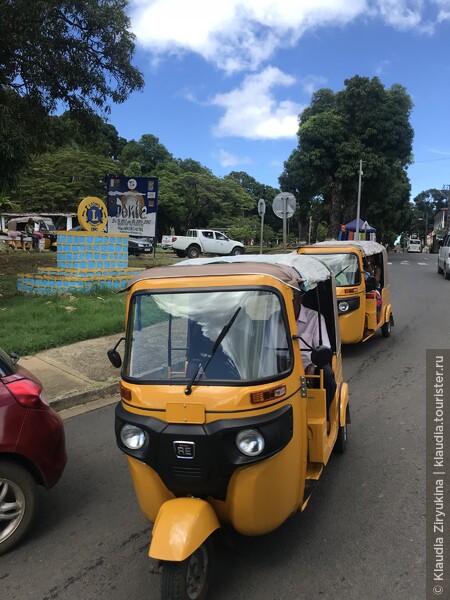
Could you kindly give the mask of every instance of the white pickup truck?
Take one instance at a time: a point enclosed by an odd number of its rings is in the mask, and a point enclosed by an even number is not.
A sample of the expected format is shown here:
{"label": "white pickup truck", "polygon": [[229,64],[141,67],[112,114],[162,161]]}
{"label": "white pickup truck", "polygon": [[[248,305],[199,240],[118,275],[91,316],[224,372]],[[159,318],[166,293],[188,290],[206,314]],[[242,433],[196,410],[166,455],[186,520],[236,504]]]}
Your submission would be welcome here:
{"label": "white pickup truck", "polygon": [[242,255],[245,251],[245,247],[241,242],[232,240],[219,231],[200,229],[189,229],[186,236],[172,236],[172,247],[178,257],[182,258],[186,257],[191,258],[196,258],[203,254],[232,255]]}

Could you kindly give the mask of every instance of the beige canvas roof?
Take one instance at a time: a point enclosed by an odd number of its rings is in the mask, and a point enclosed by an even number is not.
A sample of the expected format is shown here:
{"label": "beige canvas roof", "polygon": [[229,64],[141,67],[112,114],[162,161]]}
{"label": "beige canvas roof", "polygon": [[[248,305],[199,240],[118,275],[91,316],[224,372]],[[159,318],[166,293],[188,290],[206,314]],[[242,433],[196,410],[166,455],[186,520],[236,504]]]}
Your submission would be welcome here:
{"label": "beige canvas roof", "polygon": [[139,281],[150,279],[211,276],[258,275],[267,275],[275,278],[292,287],[297,288],[301,286],[306,290],[315,287],[318,281],[329,279],[332,275],[327,266],[321,261],[314,257],[289,253],[291,254],[261,256],[255,255],[244,255],[232,257],[224,257],[206,258],[187,260],[168,267],[158,267],[144,271],[135,275],[129,283],[127,289]]}

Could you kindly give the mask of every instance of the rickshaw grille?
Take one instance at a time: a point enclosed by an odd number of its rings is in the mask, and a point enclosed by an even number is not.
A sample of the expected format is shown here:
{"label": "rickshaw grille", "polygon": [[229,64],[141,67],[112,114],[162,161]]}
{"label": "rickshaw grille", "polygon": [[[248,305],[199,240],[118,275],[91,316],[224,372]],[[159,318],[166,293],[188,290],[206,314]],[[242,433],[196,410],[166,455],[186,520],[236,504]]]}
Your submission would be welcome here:
{"label": "rickshaw grille", "polygon": [[182,467],[172,467],[172,472],[175,478],[188,478],[203,479],[205,476],[204,470],[200,468]]}

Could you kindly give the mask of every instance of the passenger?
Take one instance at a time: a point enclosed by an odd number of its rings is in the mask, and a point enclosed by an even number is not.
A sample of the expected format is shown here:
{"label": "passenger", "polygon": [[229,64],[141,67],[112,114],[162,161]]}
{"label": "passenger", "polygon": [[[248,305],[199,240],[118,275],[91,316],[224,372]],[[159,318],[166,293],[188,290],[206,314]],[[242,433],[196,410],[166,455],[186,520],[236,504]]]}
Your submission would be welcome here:
{"label": "passenger", "polygon": [[321,322],[321,326],[322,340],[320,340],[319,323],[319,316],[318,312],[302,305],[302,294],[294,290],[294,310],[297,322],[297,329],[301,351],[302,359],[305,375],[315,375],[319,374],[321,369],[323,370],[324,385],[326,393],[327,417],[330,406],[334,398],[337,386],[331,364],[328,364],[321,368],[313,364],[311,358],[311,349],[318,347],[321,344],[331,348],[325,321],[323,315],[320,316]]}
{"label": "passenger", "polygon": [[365,280],[367,281],[368,277],[374,277],[376,284],[375,294],[376,302],[376,315],[377,323],[380,321],[382,304],[382,296],[380,291],[381,287],[381,269],[379,265],[375,263],[372,257],[364,257],[363,261],[364,273]]}

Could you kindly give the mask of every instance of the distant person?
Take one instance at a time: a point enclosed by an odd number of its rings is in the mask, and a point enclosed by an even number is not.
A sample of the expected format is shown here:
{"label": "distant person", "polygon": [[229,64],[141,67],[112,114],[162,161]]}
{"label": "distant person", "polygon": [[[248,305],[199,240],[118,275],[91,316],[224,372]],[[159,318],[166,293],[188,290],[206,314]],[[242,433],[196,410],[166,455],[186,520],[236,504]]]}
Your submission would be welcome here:
{"label": "distant person", "polygon": [[27,223],[25,227],[25,232],[26,236],[31,237],[32,241],[32,248],[36,249],[36,251],[39,247],[39,241],[42,236],[43,238],[43,234],[41,234],[35,231],[35,227],[34,222],[32,218],[30,218]]}

